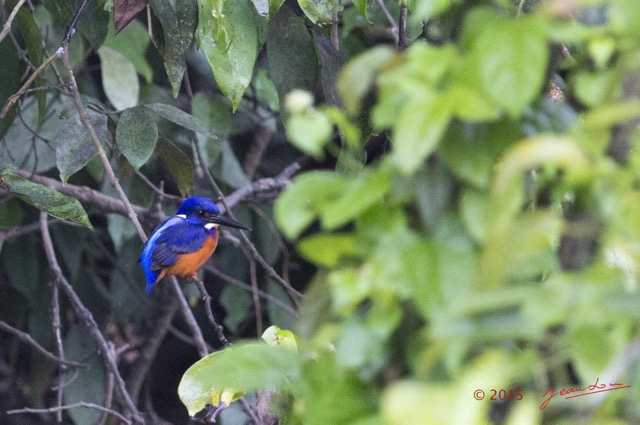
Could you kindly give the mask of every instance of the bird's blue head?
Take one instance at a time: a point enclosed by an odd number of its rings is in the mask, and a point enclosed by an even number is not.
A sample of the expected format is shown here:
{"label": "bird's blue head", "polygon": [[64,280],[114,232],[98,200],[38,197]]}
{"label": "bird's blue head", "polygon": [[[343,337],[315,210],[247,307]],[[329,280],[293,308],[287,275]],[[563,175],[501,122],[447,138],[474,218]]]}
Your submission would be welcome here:
{"label": "bird's blue head", "polygon": [[207,223],[210,223],[247,230],[251,230],[249,228],[230,218],[221,215],[220,210],[216,204],[209,199],[200,197],[192,197],[184,200],[178,209],[175,215],[183,215],[190,218],[197,218]]}

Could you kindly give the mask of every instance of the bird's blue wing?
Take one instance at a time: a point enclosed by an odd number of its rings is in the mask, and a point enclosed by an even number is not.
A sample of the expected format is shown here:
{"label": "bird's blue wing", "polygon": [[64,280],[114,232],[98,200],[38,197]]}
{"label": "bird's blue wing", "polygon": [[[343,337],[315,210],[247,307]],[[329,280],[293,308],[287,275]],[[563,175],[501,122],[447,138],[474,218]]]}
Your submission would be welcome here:
{"label": "bird's blue wing", "polygon": [[208,236],[208,233],[201,224],[193,223],[186,219],[165,229],[155,242],[155,246],[151,254],[152,261],[151,269],[160,269],[164,267],[168,267],[175,264],[178,255],[196,252],[200,249]]}

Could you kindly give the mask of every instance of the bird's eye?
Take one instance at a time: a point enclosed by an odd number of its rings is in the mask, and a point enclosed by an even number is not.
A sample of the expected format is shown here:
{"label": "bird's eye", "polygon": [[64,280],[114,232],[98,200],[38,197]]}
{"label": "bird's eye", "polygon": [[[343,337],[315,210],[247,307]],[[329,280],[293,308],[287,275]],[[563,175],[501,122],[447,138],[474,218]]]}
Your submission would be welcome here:
{"label": "bird's eye", "polygon": [[197,213],[199,216],[203,216],[205,213],[206,212],[202,209],[198,209],[197,212]]}

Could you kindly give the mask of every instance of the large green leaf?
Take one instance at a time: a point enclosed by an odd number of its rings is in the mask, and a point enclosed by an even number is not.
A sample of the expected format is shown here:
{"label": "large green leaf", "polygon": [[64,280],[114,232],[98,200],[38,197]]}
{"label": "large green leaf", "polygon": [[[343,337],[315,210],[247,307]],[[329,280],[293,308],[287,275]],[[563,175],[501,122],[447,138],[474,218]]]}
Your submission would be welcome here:
{"label": "large green leaf", "polygon": [[193,39],[193,35],[195,31],[197,22],[197,15],[196,4],[194,0],[149,0],[152,9],[162,24],[164,32],[164,48],[162,52],[164,59],[166,71],[173,89],[174,97],[177,97],[186,67],[183,55],[189,47]]}
{"label": "large green leaf", "polygon": [[102,84],[106,95],[111,103],[116,109],[120,110],[136,106],[138,102],[140,87],[136,70],[134,66],[127,57],[112,48],[103,46],[97,52],[100,57],[101,65]]}
{"label": "large green leaf", "polygon": [[318,68],[316,55],[312,39],[302,17],[297,16],[287,7],[283,7],[269,25],[267,43],[267,54],[269,61],[269,68],[272,80],[278,92],[282,105],[285,95],[296,88],[312,91],[316,82]]}
{"label": "large green leaf", "polygon": [[199,45],[210,65],[217,83],[221,90],[232,102],[234,111],[238,106],[243,95],[251,80],[258,47],[258,31],[254,9],[249,0],[216,1],[215,8],[211,0],[198,0],[198,26],[196,34]]}
{"label": "large green leaf", "polygon": [[178,388],[179,397],[192,416],[208,404],[212,404],[212,397],[227,389],[231,389],[235,393],[271,388],[279,389],[287,387],[291,378],[297,378],[300,372],[300,357],[298,353],[287,348],[252,342],[236,344],[232,347],[210,354],[197,362],[188,369],[183,376]]}
{"label": "large green leaf", "polygon": [[[468,67],[477,77],[477,82],[488,98],[495,104],[514,117],[520,115],[531,100],[540,94],[547,66],[549,51],[545,22],[537,16],[526,16],[516,20],[503,17],[485,9],[481,9],[471,13],[465,24],[465,36],[471,45]],[[467,77],[476,80],[471,75]],[[491,25],[485,23],[491,21]]]}
{"label": "large green leaf", "polygon": [[[84,167],[97,153],[97,149],[87,130],[86,130],[77,113],[65,120],[57,134],[55,144],[57,166],[60,172],[61,181],[66,182],[69,177]],[[109,134],[107,127],[107,116],[88,109],[87,114],[90,122],[103,145],[108,142]]]}
{"label": "large green leaf", "polygon": [[332,15],[341,11],[344,7],[340,4],[340,0],[298,0],[299,5],[310,20],[315,23],[331,23]]}
{"label": "large green leaf", "polygon": [[10,191],[32,205],[54,217],[75,222],[93,229],[86,212],[78,200],[68,196],[42,185],[30,181],[14,174],[9,170],[5,170],[0,176],[2,182],[7,185]]}
{"label": "large green leaf", "polygon": [[146,108],[142,107],[135,107],[124,111],[119,119],[116,131],[116,140],[119,148],[130,163],[136,170],[146,163],[153,154],[158,136],[158,131],[153,112]]}

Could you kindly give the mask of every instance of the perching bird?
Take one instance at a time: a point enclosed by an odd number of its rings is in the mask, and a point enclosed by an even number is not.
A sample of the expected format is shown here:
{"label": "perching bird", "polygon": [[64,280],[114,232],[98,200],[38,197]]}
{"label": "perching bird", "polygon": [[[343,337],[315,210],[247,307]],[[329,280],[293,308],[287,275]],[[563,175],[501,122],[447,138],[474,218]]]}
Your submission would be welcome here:
{"label": "perching bird", "polygon": [[158,282],[166,275],[188,276],[196,273],[199,268],[206,262],[215,250],[219,239],[218,226],[222,225],[247,230],[251,230],[235,220],[221,215],[218,206],[212,201],[206,198],[192,197],[183,201],[174,216],[166,220],[158,227],[154,231],[146,243],[140,257],[140,261],[145,273],[147,284],[145,293],[149,294],[154,286]]}

